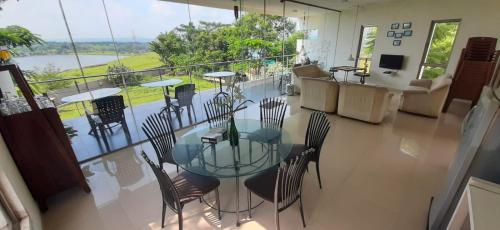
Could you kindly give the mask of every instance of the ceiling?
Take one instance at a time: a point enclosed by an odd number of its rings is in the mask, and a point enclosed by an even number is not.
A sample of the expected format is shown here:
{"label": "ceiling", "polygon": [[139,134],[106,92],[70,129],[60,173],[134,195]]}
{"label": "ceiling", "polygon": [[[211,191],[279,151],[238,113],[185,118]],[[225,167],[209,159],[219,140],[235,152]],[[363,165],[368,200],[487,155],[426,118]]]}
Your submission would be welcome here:
{"label": "ceiling", "polygon": [[[302,2],[339,10],[345,10],[357,5],[363,6],[363,5],[383,3],[397,1],[402,1],[400,0],[295,0]],[[263,12],[264,8],[264,1],[266,1],[266,13],[276,15],[283,15],[283,6],[280,0],[242,0],[242,5],[243,11],[259,12]],[[233,9],[234,6],[240,4],[240,0],[160,0],[165,1],[181,3],[186,3],[203,6],[227,9]],[[291,2],[287,2],[285,6],[287,16],[302,17],[305,12],[312,15],[325,12],[325,10],[314,7],[308,7],[308,6]]]}

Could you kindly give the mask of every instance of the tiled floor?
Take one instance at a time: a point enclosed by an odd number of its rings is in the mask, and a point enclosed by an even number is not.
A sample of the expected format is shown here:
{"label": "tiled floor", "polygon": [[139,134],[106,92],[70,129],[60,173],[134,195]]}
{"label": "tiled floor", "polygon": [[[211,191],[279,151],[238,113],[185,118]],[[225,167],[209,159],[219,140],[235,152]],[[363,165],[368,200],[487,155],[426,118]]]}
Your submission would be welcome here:
{"label": "tiled floor", "polygon": [[[426,216],[430,197],[438,191],[459,142],[459,125],[467,109],[467,104],[453,103],[449,112],[438,119],[433,119],[397,112],[397,97],[394,97],[390,113],[381,125],[374,125],[333,115],[328,116],[334,127],[328,135],[321,154],[321,170],[323,182],[323,190],[319,189],[315,173],[311,170],[305,177],[304,186],[304,204],[307,229],[371,229],[398,230],[425,229]],[[86,194],[77,190],[70,191],[52,200],[49,211],[44,214],[44,227],[51,230],[66,229],[78,230],[83,229],[160,229],[161,219],[161,197],[158,185],[150,168],[140,158],[139,151],[144,150],[153,157],[152,149],[148,144],[132,148],[128,148],[82,165],[85,174],[92,189],[92,194]],[[185,207],[184,216],[185,229],[235,229],[235,214],[224,214],[221,222],[217,220],[215,211],[197,202],[192,202]],[[298,144],[303,141],[308,118],[312,111],[301,109],[298,105],[299,97],[287,97],[290,108],[284,126]],[[264,203],[253,211],[253,219],[247,219],[247,214],[243,212],[241,229],[274,229],[273,206],[269,203]],[[280,214],[281,229],[303,229],[297,204]],[[234,203],[234,180],[222,180],[220,189],[224,207],[232,207]],[[168,211],[166,229],[177,229],[177,215]],[[249,118],[258,118],[257,106],[253,106],[240,115]],[[166,169],[175,176],[175,167],[169,165]],[[242,190],[241,203],[246,204],[245,190]]]}

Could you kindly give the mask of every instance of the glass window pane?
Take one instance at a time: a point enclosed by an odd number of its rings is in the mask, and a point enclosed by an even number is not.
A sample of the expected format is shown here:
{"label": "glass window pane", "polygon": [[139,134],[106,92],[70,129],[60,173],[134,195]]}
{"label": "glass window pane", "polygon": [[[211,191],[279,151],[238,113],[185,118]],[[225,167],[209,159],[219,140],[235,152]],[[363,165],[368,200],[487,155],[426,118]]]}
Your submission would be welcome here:
{"label": "glass window pane", "polygon": [[424,68],[423,66],[422,76],[421,74],[421,79],[433,79],[439,76],[444,74],[445,72],[445,68],[439,67],[433,67],[425,66]]}
{"label": "glass window pane", "polygon": [[374,26],[362,26],[361,42],[359,47],[358,48],[358,56],[357,63],[356,63],[358,67],[366,69],[366,72],[369,73],[371,65],[371,59],[372,57],[376,39],[378,28]]}
{"label": "glass window pane", "polygon": [[452,50],[456,34],[458,30],[459,22],[445,22],[441,23],[436,23],[434,26],[432,37],[430,44],[429,51],[425,60],[425,63],[430,64],[447,64]]}

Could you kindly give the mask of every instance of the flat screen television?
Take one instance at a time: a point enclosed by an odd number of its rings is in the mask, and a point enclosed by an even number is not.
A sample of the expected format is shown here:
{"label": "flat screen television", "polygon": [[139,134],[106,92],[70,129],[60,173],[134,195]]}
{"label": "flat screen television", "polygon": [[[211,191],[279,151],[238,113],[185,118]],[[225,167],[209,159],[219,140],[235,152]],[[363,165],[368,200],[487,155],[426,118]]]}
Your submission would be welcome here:
{"label": "flat screen television", "polygon": [[404,56],[402,55],[394,55],[382,54],[380,59],[379,66],[381,68],[392,69],[396,70],[400,70],[402,67]]}

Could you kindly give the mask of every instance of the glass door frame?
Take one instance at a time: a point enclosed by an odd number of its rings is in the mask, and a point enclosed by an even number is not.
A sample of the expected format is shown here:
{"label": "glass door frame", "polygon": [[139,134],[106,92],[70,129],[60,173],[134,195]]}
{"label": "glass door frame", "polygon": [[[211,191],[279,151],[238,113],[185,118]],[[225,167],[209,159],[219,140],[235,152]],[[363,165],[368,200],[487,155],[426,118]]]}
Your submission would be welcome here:
{"label": "glass door frame", "polygon": [[424,49],[424,52],[421,59],[418,70],[417,74],[416,79],[421,79],[421,74],[422,76],[424,67],[438,67],[442,68],[446,71],[448,66],[452,51],[450,54],[446,63],[440,64],[435,64],[425,63],[425,62],[430,50],[430,45],[434,35],[435,24],[442,23],[457,22],[458,24],[457,31],[455,35],[455,39],[453,40],[452,49],[453,50],[454,45],[455,47],[456,38],[460,29],[462,19],[444,19],[442,20],[432,20],[430,25],[428,34]]}

